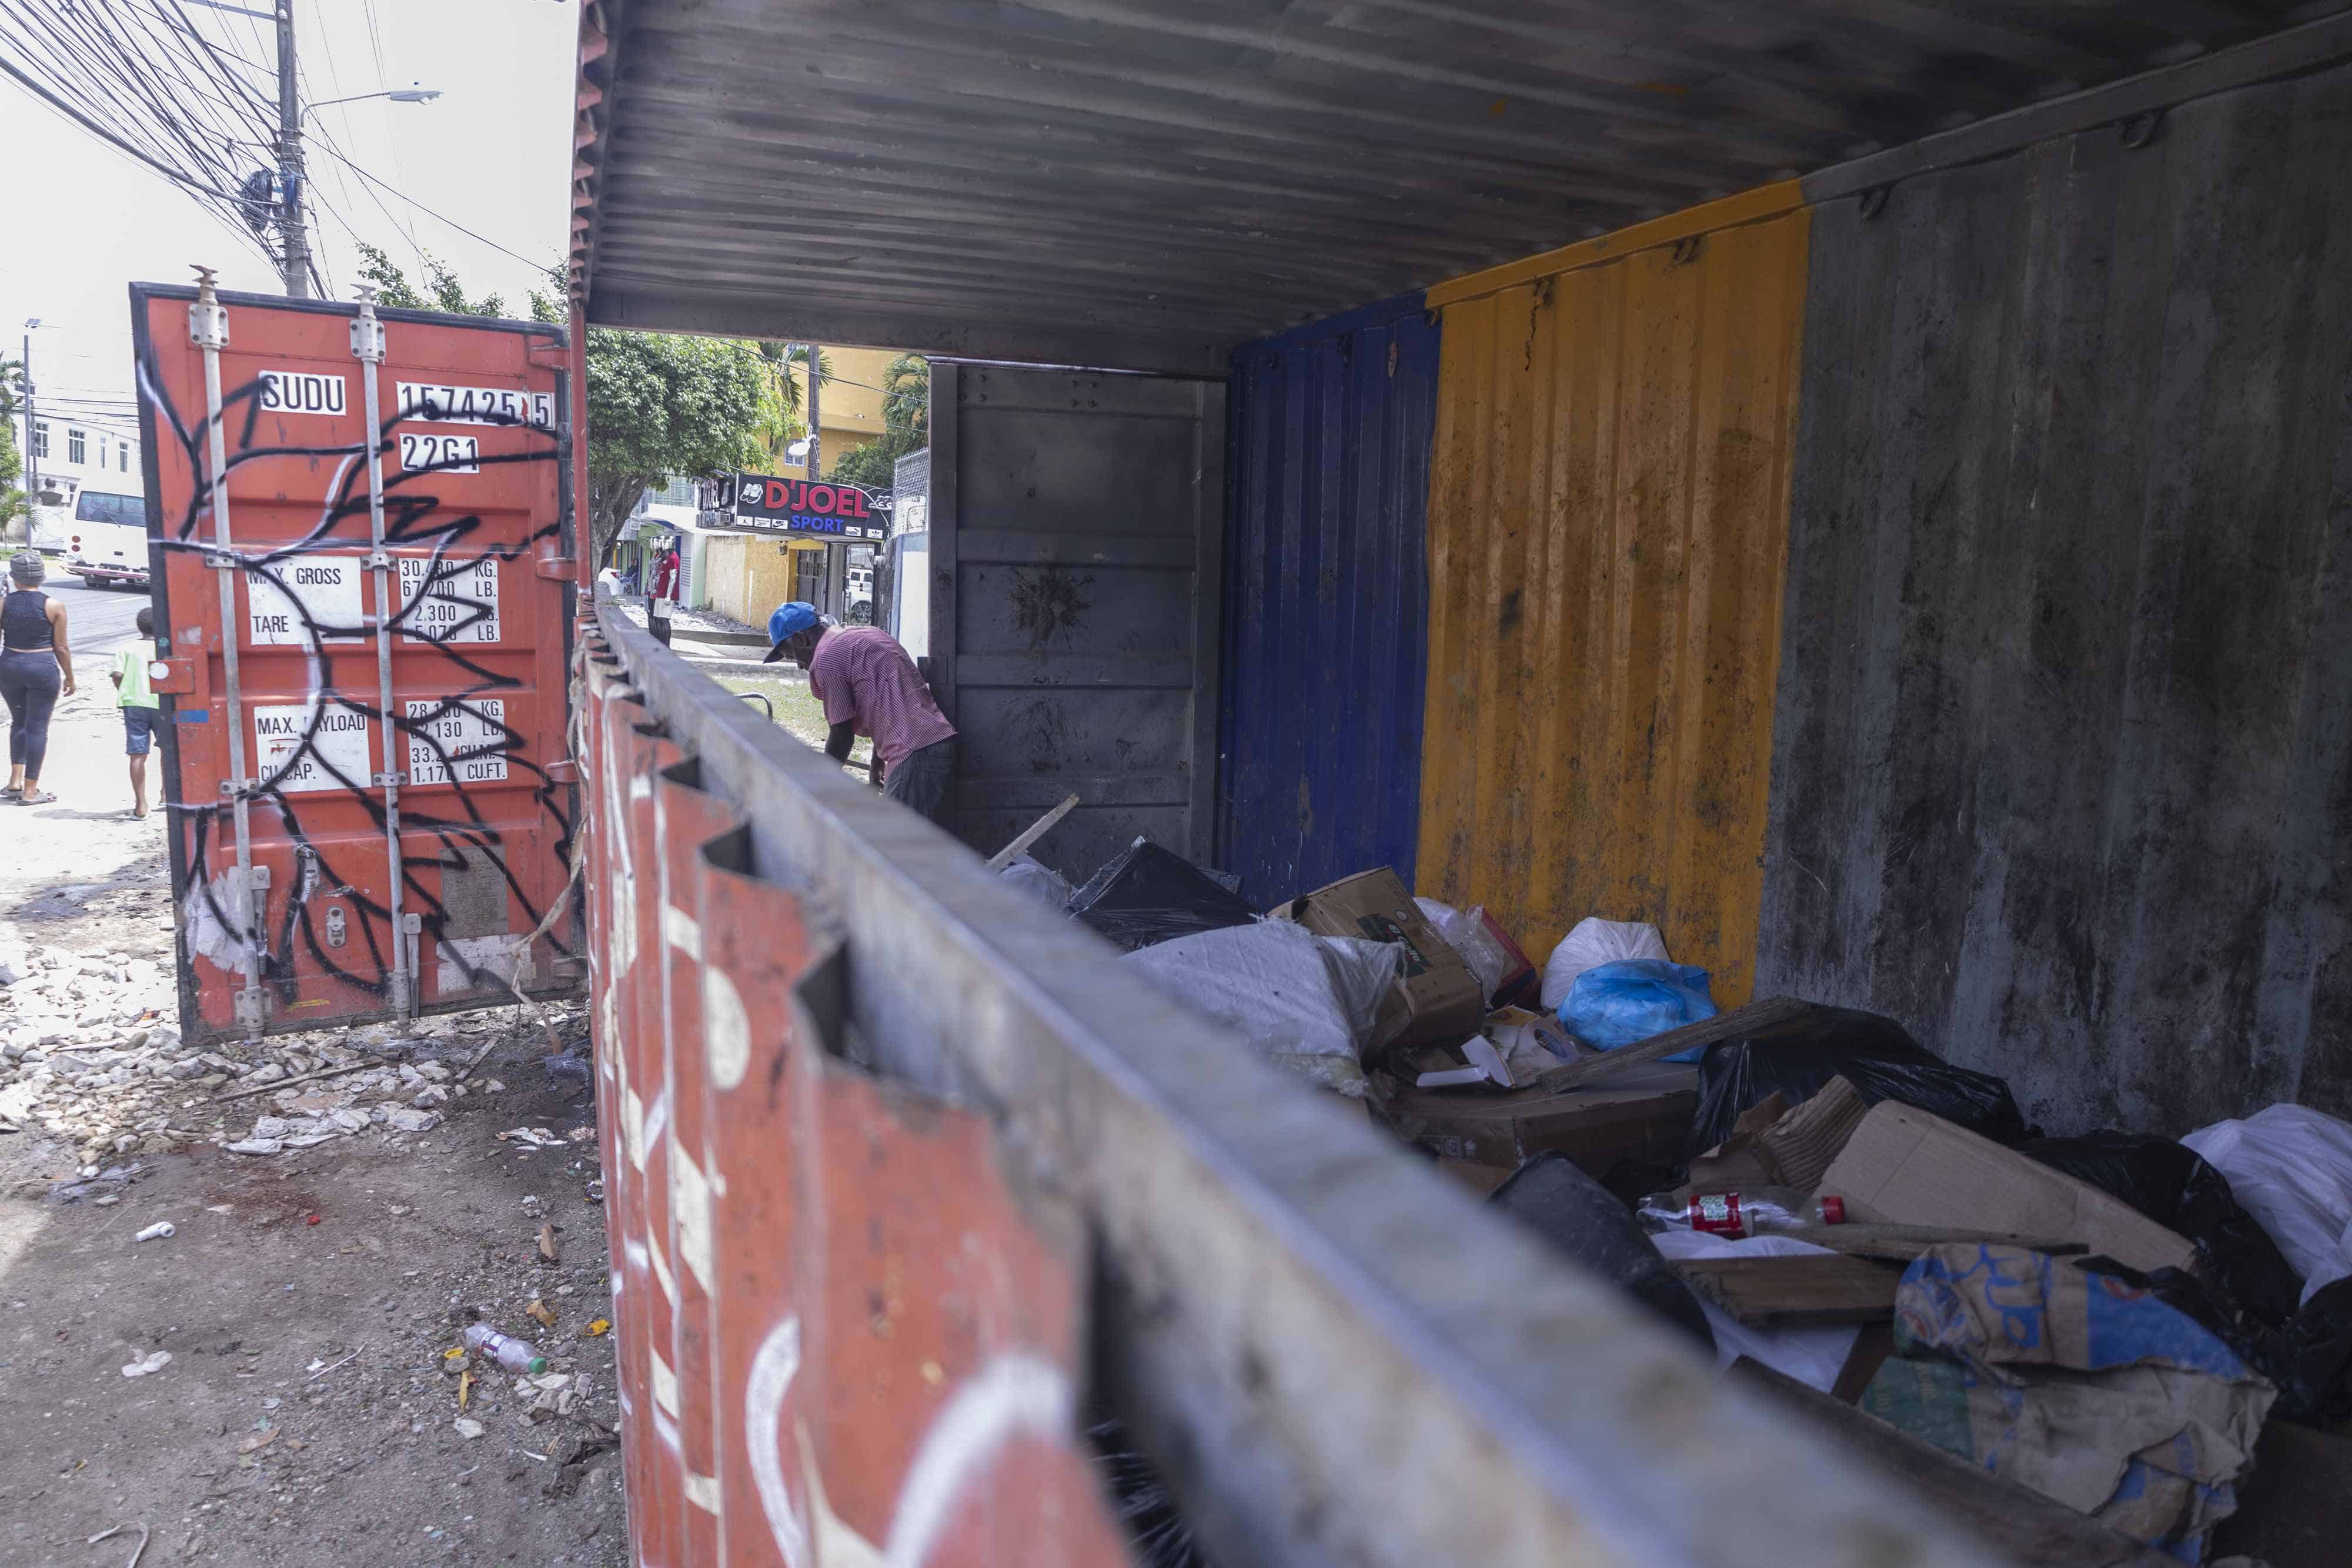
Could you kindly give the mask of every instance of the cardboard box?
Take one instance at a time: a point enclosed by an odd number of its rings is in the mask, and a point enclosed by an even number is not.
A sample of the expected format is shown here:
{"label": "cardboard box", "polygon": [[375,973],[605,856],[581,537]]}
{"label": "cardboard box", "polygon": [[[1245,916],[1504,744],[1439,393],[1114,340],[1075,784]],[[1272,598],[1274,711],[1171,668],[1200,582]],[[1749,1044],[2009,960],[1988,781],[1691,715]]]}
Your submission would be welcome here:
{"label": "cardboard box", "polygon": [[1622,1159],[1639,1159],[1670,1166],[1677,1162],[1698,1105],[1696,1068],[1663,1064],[1629,1071],[1625,1080],[1605,1088],[1562,1091],[1530,1089],[1504,1092],[1475,1088],[1403,1090],[1386,1107],[1386,1120],[1400,1136],[1451,1162],[1508,1172],[1534,1155],[1558,1150],[1597,1177]]}
{"label": "cardboard box", "polygon": [[1983,1228],[2089,1245],[2090,1249],[2145,1272],[2166,1267],[2189,1268],[2195,1254],[2192,1243],[2100,1190],[1922,1111],[1889,1100],[1869,1110],[1822,1177],[1817,1192],[1843,1197],[1850,1220]]}
{"label": "cardboard box", "polygon": [[1487,1011],[1481,988],[1467,965],[1423,916],[1396,873],[1385,867],[1356,874],[1297,898],[1271,912],[1274,917],[1294,921],[1318,935],[1402,943],[1408,948],[1405,973],[1382,1001],[1371,1039],[1366,1044],[1367,1055],[1391,1047],[1456,1043],[1478,1030]]}

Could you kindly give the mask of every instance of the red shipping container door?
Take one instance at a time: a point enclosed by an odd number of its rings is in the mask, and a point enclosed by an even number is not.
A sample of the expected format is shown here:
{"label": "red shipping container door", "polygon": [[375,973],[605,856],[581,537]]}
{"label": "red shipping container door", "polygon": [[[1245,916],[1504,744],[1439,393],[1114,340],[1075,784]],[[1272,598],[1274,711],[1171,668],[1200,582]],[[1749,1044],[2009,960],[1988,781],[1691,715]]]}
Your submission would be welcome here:
{"label": "red shipping container door", "polygon": [[131,290],[154,577],[163,747],[184,1036],[195,1042],[443,1011],[570,989],[581,974],[577,920],[565,903],[575,800],[565,738],[572,607],[566,332],[559,327],[137,284]]}

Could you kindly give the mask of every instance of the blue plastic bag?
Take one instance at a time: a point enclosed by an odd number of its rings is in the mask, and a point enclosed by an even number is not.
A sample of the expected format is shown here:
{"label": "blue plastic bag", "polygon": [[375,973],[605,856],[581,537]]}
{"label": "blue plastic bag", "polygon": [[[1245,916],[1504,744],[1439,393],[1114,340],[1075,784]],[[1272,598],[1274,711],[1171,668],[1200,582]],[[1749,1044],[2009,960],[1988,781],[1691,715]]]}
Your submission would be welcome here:
{"label": "blue plastic bag", "polygon": [[[1601,965],[1579,974],[1557,1015],[1563,1025],[1582,1042],[1604,1051],[1633,1044],[1675,1028],[1711,1018],[1717,1012],[1709,992],[1709,973],[1704,969],[1662,960],[1633,959]],[[1664,1059],[1671,1061],[1695,1062],[1704,1055],[1703,1045]]]}

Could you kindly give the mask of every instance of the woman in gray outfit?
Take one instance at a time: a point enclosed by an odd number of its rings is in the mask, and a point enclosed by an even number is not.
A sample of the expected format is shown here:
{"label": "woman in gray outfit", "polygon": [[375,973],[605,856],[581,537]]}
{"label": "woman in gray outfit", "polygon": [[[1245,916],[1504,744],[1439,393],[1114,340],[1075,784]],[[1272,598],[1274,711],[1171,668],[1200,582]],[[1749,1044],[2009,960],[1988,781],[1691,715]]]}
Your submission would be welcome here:
{"label": "woman in gray outfit", "polygon": [[57,797],[39,789],[51,713],[58,699],[75,691],[65,607],[38,590],[47,573],[44,560],[37,553],[27,550],[10,561],[11,590],[0,602],[0,695],[9,712],[10,780],[0,798],[12,798],[26,807],[53,802]]}

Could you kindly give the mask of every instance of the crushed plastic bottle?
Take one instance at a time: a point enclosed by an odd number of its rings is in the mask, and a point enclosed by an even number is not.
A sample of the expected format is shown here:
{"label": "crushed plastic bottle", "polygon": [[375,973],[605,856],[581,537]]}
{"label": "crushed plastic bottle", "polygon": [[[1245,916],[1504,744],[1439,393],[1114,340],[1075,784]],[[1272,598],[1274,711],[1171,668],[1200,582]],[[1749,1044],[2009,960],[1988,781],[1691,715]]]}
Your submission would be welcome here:
{"label": "crushed plastic bottle", "polygon": [[546,1372],[547,1360],[524,1343],[482,1324],[472,1324],[464,1329],[463,1340],[467,1349],[493,1359],[509,1373],[520,1375],[538,1375]]}
{"label": "crushed plastic bottle", "polygon": [[1759,1186],[1722,1193],[1696,1194],[1681,1190],[1654,1194],[1643,1200],[1636,1213],[1644,1229],[1654,1233],[1672,1229],[1692,1230],[1738,1238],[1767,1233],[1787,1233],[1845,1222],[1843,1198],[1833,1196],[1813,1197],[1793,1187]]}

